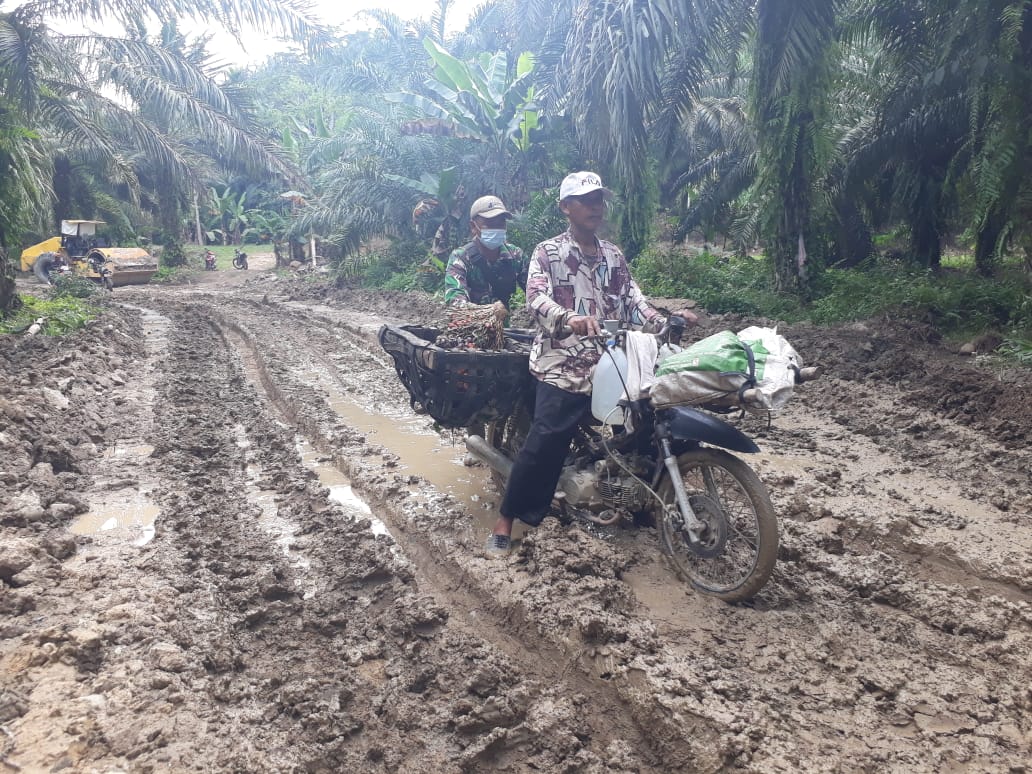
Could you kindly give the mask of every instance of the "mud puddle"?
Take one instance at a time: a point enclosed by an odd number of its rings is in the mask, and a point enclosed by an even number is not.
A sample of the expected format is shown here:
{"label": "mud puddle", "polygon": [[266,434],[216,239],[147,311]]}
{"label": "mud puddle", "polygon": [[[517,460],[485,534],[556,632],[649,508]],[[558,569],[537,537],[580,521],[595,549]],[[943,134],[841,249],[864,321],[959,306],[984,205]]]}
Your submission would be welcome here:
{"label": "mud puddle", "polygon": [[152,540],[157,532],[155,524],[160,511],[157,505],[150,501],[145,493],[134,493],[131,497],[118,502],[110,501],[97,505],[74,521],[68,530],[74,534],[82,536],[104,536],[131,543],[138,547],[144,546]]}
{"label": "mud puddle", "polygon": [[488,471],[480,466],[465,466],[464,433],[456,430],[444,435],[425,429],[425,418],[410,418],[372,413],[340,390],[335,379],[323,369],[311,367],[294,372],[302,380],[317,385],[326,394],[328,407],[348,425],[367,436],[369,440],[400,458],[395,471],[424,479],[440,491],[448,494],[465,505],[474,518],[474,527],[481,530],[491,528],[496,518],[497,495]]}
{"label": "mud puddle", "polygon": [[320,482],[329,492],[329,499],[344,507],[347,512],[355,518],[364,518],[370,520],[370,528],[374,535],[391,535],[385,523],[375,516],[368,504],[355,493],[348,478],[335,465],[316,449],[305,438],[298,437],[296,443],[297,449],[303,463],[308,469],[315,472]]}
{"label": "mud puddle", "polygon": [[[106,375],[113,380],[105,399],[110,399],[123,410],[134,413],[143,420],[131,435],[115,440],[101,452],[100,472],[86,496],[90,510],[75,519],[68,528],[71,533],[142,547],[146,545],[155,537],[161,508],[150,498],[156,482],[147,468],[155,447],[146,439],[153,410],[155,388],[153,376],[145,372],[125,379],[113,373]],[[140,314],[145,349],[149,357],[158,358],[167,352],[171,319],[152,310],[128,304],[120,305]],[[123,393],[114,401],[115,392]]]}

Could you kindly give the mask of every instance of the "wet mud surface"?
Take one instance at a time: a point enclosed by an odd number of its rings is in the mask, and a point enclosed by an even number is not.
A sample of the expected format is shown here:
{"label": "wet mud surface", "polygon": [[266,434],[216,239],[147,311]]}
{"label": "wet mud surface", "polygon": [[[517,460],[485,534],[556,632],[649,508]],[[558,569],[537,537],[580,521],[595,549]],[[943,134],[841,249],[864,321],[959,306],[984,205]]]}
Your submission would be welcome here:
{"label": "wet mud surface", "polygon": [[[828,376],[800,390],[774,422],[739,420],[764,450],[749,460],[771,490],[783,532],[778,564],[770,584],[748,605],[729,606],[678,584],[651,528],[590,530],[547,520],[501,562],[477,555],[498,500],[486,470],[463,466],[462,434],[438,430],[415,412],[374,334],[384,321],[431,322],[441,310],[429,296],[340,290],[251,270],[178,287],[119,288],[103,318],[68,340],[4,337],[0,346],[0,771],[682,772],[687,771],[1021,772],[1032,754],[1032,419],[1022,373],[954,353],[930,331],[881,321],[832,329],[781,328],[808,363],[821,363]],[[762,321],[710,317],[703,333]]]}

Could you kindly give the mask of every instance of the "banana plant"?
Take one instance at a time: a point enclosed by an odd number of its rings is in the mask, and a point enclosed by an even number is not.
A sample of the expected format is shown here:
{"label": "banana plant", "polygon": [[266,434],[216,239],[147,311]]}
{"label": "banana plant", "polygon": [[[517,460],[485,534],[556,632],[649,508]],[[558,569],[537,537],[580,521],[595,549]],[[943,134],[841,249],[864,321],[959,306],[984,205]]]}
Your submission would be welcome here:
{"label": "banana plant", "polygon": [[[412,214],[413,226],[421,230],[421,223],[429,222],[431,226],[436,225],[431,251],[431,259],[444,260],[461,241],[460,227],[467,203],[465,187],[460,183],[456,168],[451,166],[438,174],[424,173],[419,180],[392,174],[384,174],[385,179],[405,186],[422,195]],[[440,269],[443,274],[443,263]]]}
{"label": "banana plant", "polygon": [[434,64],[433,75],[424,84],[424,93],[398,92],[385,95],[385,100],[412,108],[423,116],[402,125],[402,132],[410,134],[431,134],[474,141],[482,144],[494,160],[485,167],[497,177],[492,183],[501,183],[501,171],[512,161],[521,166],[519,157],[527,155],[533,146],[535,132],[541,128],[542,116],[535,102],[535,89],[530,80],[534,67],[534,56],[527,51],[519,56],[515,68],[511,70],[506,52],[483,53],[473,62],[465,62],[455,57],[428,37],[423,43]]}
{"label": "banana plant", "polygon": [[227,187],[221,195],[212,186],[209,190],[209,210],[214,228],[210,230],[209,234],[220,233],[223,244],[239,244],[241,237],[241,233],[249,224],[249,211],[245,206],[247,192],[243,191],[238,194]]}

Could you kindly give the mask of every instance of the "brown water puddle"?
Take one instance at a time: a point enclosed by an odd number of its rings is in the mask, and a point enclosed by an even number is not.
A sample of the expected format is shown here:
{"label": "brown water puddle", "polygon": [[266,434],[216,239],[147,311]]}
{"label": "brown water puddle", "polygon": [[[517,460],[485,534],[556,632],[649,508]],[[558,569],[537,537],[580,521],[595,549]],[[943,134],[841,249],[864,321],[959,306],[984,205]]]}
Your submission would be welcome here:
{"label": "brown water puddle", "polygon": [[320,368],[299,370],[297,374],[307,382],[316,384],[326,393],[328,405],[346,424],[367,436],[371,442],[383,447],[400,458],[396,471],[424,478],[439,491],[447,493],[465,505],[468,512],[474,516],[474,528],[485,533],[493,526],[498,514],[496,508],[499,497],[487,469],[479,466],[469,467],[462,462],[465,456],[464,434],[457,432],[450,435],[442,435],[427,429],[425,417],[388,416],[371,412],[341,391],[332,377]]}
{"label": "brown water puddle", "polygon": [[386,524],[373,514],[371,508],[354,492],[349,479],[329,460],[317,450],[305,439],[299,438],[297,442],[298,451],[305,466],[315,472],[321,484],[329,490],[329,499],[341,505],[351,514],[359,518],[365,518],[370,521],[372,533],[386,535],[390,534]]}
{"label": "brown water puddle", "polygon": [[[105,477],[99,479],[88,494],[91,503],[90,510],[75,520],[68,528],[73,534],[107,539],[140,547],[147,544],[154,538],[160,509],[148,496],[153,484],[147,484],[146,462],[154,450],[153,446],[142,441],[141,437],[131,437],[118,440],[103,451]],[[137,311],[141,316],[147,351],[150,358],[160,358],[167,348],[168,330],[171,324],[168,318],[149,309],[122,303],[125,308]],[[153,377],[144,376],[134,387],[148,398],[148,403],[153,403]],[[133,488],[126,487],[112,491],[105,489],[110,482],[129,475],[140,482]]]}
{"label": "brown water puddle", "polygon": [[139,548],[145,545],[155,536],[155,523],[160,511],[159,507],[148,499],[147,494],[140,492],[133,492],[117,498],[94,504],[89,512],[79,517],[68,529],[74,534],[88,536],[104,536],[131,543]]}

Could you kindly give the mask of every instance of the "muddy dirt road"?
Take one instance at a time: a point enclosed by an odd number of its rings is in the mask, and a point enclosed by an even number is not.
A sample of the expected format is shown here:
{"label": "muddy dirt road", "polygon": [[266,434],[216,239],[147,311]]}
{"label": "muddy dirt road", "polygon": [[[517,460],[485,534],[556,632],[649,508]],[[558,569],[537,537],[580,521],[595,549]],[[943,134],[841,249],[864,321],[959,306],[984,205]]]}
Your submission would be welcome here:
{"label": "muddy dirt road", "polygon": [[[212,275],[193,286],[117,290],[103,319],[70,340],[0,338],[0,771],[698,772],[1024,772],[1032,759],[1032,417],[1023,375],[950,354],[927,330],[874,322],[827,331],[806,327],[782,329],[808,362],[822,362],[831,375],[800,392],[772,425],[744,420],[764,452],[751,460],[771,490],[784,535],[775,577],[752,605],[731,607],[678,586],[650,529],[593,532],[548,520],[504,561],[476,555],[498,500],[485,470],[463,466],[462,438],[415,414],[374,334],[383,320],[426,321],[437,313],[426,298],[328,290],[316,283],[253,271]],[[712,318],[705,331],[740,327],[740,319]]]}

